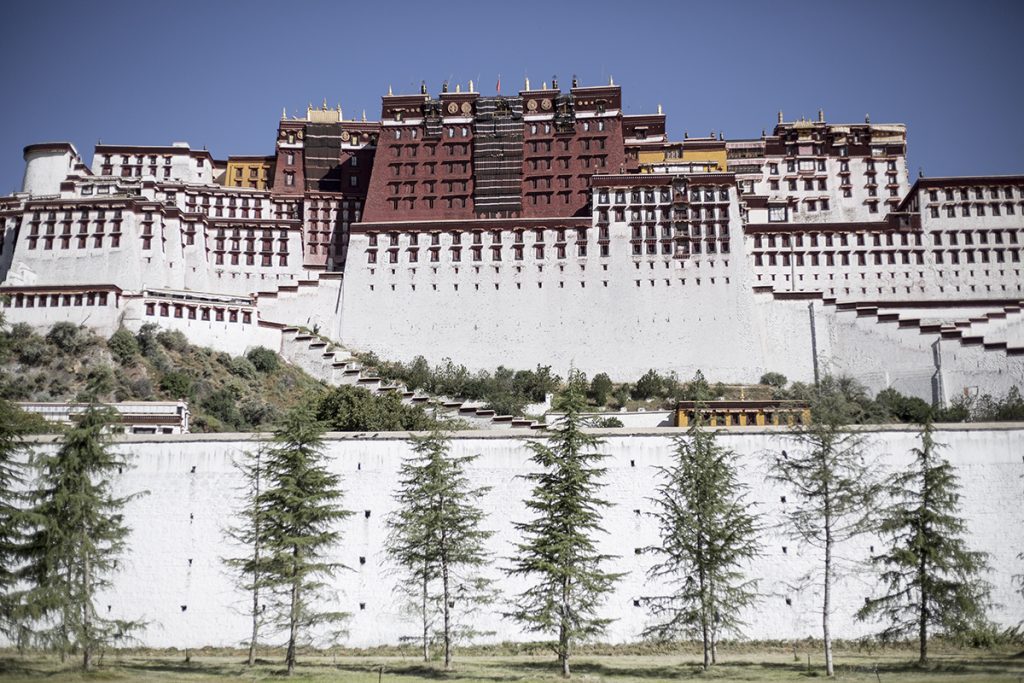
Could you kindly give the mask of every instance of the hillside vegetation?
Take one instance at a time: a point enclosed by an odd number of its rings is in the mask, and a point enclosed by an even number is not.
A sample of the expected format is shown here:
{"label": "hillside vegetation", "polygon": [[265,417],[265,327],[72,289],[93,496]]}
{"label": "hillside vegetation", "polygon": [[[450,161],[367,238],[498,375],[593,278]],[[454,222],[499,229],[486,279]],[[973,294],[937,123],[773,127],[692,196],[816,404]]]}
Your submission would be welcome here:
{"label": "hillside vegetation", "polygon": [[[267,348],[257,347],[241,357],[190,344],[184,334],[145,324],[136,335],[122,327],[107,340],[82,327],[62,321],[42,335],[23,324],[5,325],[0,317],[0,398],[16,401],[74,401],[189,400],[193,432],[243,431],[269,428],[286,409],[302,401],[311,401],[319,418],[333,431],[380,431],[429,429],[438,421],[421,407],[404,405],[396,394],[377,395],[357,386],[327,387]],[[432,368],[421,356],[406,365],[363,353],[359,358],[383,377],[431,394],[480,401],[502,414],[520,415],[566,388],[565,381],[546,366],[519,371],[501,367],[493,371],[474,372],[449,360]],[[712,401],[721,398],[810,400],[814,385],[791,383],[779,373],[767,373],[754,385],[711,384],[699,371],[689,381],[651,369],[634,383],[613,383],[604,372],[586,380],[585,392],[594,411],[672,409],[679,400]],[[1024,420],[1024,399],[1016,388],[1004,396],[958,397],[945,409],[936,409],[924,401],[887,388],[873,397],[853,379],[825,377],[821,389],[841,394],[851,407],[851,421],[865,423],[938,421],[952,422]],[[463,423],[446,421],[448,428],[466,427]]]}
{"label": "hillside vegetation", "polygon": [[191,345],[181,331],[161,331],[154,325],[145,325],[137,335],[122,328],[107,340],[71,323],[56,323],[45,336],[35,333],[25,324],[16,324],[0,332],[0,397],[15,401],[51,401],[102,402],[188,399],[190,405],[193,431],[226,431],[251,429],[272,423],[282,411],[322,387],[298,368],[282,363],[274,352],[258,347],[242,358]]}

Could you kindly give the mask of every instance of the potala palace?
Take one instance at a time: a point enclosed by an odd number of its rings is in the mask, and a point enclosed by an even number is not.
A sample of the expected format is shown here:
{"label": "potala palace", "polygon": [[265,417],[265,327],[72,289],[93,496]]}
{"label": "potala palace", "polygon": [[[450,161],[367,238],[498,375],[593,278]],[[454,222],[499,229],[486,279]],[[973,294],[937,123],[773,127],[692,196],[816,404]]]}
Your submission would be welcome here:
{"label": "potala palace", "polygon": [[[364,372],[348,351],[372,351],[390,360],[451,359],[472,369],[545,365],[633,381],[651,367],[689,378],[699,368],[713,381],[752,383],[769,370],[806,382],[825,372],[850,375],[876,391],[888,386],[941,405],[964,392],[1000,395],[1024,383],[1024,176],[909,178],[903,124],[784,118],[754,139],[727,139],[719,133],[668,140],[665,114],[625,115],[618,85],[580,86],[563,91],[556,80],[509,95],[483,96],[470,84],[383,97],[379,121],[350,120],[326,103],[278,121],[272,154],[219,158],[181,142],[160,146],[97,144],[90,166],[68,142],[27,145],[22,191],[0,198],[0,296],[6,321],[46,329],[60,320],[80,323],[104,335],[150,323],[183,332],[192,342],[235,354],[261,344],[326,381],[396,391]],[[234,646],[246,636],[246,618],[220,558],[228,553],[222,529],[232,518],[239,475],[232,465],[257,436],[177,434],[121,437],[117,444],[137,465],[117,477],[118,492],[149,491],[126,508],[130,550],[101,606],[109,616],[147,619],[141,643],[154,647]],[[338,607],[351,613],[348,645],[379,645],[416,633],[415,618],[404,613],[382,545],[401,459],[411,453],[405,434],[331,435],[326,443],[332,469],[341,475],[350,511],[335,559],[353,569],[339,575]],[[962,510],[974,548],[991,554],[995,623],[1011,627],[1024,619],[1014,575],[1023,573],[1022,425],[941,425],[936,434],[963,483]],[[749,637],[779,639],[819,636],[821,618],[816,586],[800,580],[816,560],[815,549],[797,547],[775,525],[786,514],[786,490],[765,480],[765,467],[781,450],[798,447],[784,426],[722,430],[721,444],[736,451],[754,502],[767,519],[764,555],[751,570],[765,597],[749,615]],[[635,640],[650,616],[639,606],[650,558],[636,550],[657,540],[649,497],[680,429],[605,429],[609,502],[601,548],[625,576],[605,607],[613,642]],[[453,455],[481,454],[468,471],[474,484],[493,487],[484,501],[495,585],[509,595],[523,587],[500,573],[525,514],[530,431],[458,432]],[[875,585],[871,574],[845,573],[833,596],[833,635],[849,639],[873,631],[852,616]],[[910,426],[872,427],[869,454],[891,471],[908,463],[917,436]],[[499,641],[530,639],[495,609],[473,623]],[[532,423],[454,404],[475,426],[527,427]],[[864,536],[838,550],[846,560],[867,559],[878,541]],[[34,449],[54,449],[51,437],[38,437]]]}
{"label": "potala palace", "polygon": [[[235,353],[257,344],[289,352],[301,326],[346,347],[397,360],[450,358],[471,368],[554,366],[632,380],[651,367],[689,377],[699,368],[716,381],[751,382],[768,370],[806,381],[818,371],[852,375],[874,390],[890,386],[938,403],[979,387],[995,394],[1024,383],[1021,256],[1024,239],[1024,176],[908,178],[905,128],[902,124],[828,123],[823,116],[787,121],[780,111],[774,130],[753,139],[725,139],[722,134],[668,140],[665,114],[624,115],[619,85],[581,86],[575,82],[564,93],[556,80],[509,96],[482,96],[473,85],[383,97],[380,121],[346,120],[340,107],[310,106],[303,117],[281,116],[272,155],[218,158],[181,142],[163,146],[96,145],[90,167],[68,142],[26,146],[23,191],[0,199],[3,238],[0,265],[7,320],[46,327],[58,320],[77,321],[105,333],[151,321],[183,332],[195,342]],[[323,372],[346,372],[344,359],[337,355]]]}

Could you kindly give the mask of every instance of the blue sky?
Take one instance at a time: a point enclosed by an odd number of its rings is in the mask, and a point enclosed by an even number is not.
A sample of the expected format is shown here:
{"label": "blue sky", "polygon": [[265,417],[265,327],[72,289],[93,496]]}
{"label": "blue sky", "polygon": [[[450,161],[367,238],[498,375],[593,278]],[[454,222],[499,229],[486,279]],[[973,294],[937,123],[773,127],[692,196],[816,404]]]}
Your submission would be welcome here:
{"label": "blue sky", "polygon": [[623,86],[626,113],[651,111],[664,104],[672,137],[723,130],[728,137],[752,137],[773,126],[779,108],[790,119],[824,110],[830,121],[904,122],[909,126],[910,167],[931,176],[988,173],[1024,173],[1024,38],[1024,2],[875,2],[739,2],[623,1],[411,2],[278,2],[219,0],[204,2],[59,2],[7,0],[0,32],[0,64],[4,93],[0,134],[0,194],[20,188],[24,144],[69,139],[90,160],[94,143],[165,144],[182,139],[218,155],[271,153],[280,110],[299,111],[309,101],[343,105],[347,117],[376,116],[389,84],[398,92],[415,92],[423,79],[435,93],[444,79],[465,84],[472,77],[482,92],[491,92],[500,73],[504,92],[520,89],[525,74],[537,85],[557,74],[564,89],[575,72],[583,85],[606,82],[610,74]]}

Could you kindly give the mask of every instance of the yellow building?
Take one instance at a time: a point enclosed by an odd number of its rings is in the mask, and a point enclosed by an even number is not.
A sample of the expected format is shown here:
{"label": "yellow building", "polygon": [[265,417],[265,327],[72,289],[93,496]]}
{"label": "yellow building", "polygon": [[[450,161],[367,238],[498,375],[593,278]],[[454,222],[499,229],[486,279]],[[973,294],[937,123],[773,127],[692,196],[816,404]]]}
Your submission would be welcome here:
{"label": "yellow building", "polygon": [[754,426],[810,424],[810,410],[809,405],[796,401],[758,400],[716,400],[701,403],[690,401],[678,402],[676,412],[676,424],[680,427],[687,427],[693,422],[699,410],[705,425],[713,427],[722,426]]}
{"label": "yellow building", "polygon": [[233,156],[228,158],[224,181],[224,185],[228,187],[240,187],[260,189],[266,189],[272,185],[275,156]]}

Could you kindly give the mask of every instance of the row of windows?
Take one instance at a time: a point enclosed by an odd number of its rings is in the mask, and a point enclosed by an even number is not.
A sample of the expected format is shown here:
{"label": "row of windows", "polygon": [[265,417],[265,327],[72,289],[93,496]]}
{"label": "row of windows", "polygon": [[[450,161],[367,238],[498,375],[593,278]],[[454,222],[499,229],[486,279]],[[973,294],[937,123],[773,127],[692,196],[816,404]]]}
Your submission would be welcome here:
{"label": "row of windows", "polygon": [[172,317],[182,319],[224,322],[251,324],[253,319],[252,311],[242,309],[180,304],[174,304],[162,302],[145,302],[146,316]]}
{"label": "row of windows", "polygon": [[[242,265],[241,260],[242,252],[232,252],[228,253],[230,265]],[[260,261],[259,265],[263,267],[269,267],[273,265],[272,260],[272,254],[264,253],[260,255]],[[225,252],[216,251],[214,255],[216,265],[225,265]],[[256,254],[252,253],[248,253],[244,255],[245,259],[245,265],[253,266],[256,265]],[[288,266],[288,254],[282,253],[278,255],[278,266]]]}
{"label": "row of windows", "polygon": [[108,301],[108,292],[88,292],[86,293],[62,294],[29,294],[17,293],[12,296],[12,304],[14,308],[20,308],[74,306],[106,306]]}
{"label": "row of windows", "polygon": [[[538,244],[531,247],[534,259],[543,260],[547,254],[552,252],[557,259],[566,259],[571,252],[578,257],[587,257],[589,246],[585,243],[576,243],[573,250],[566,244],[555,244],[549,252],[544,245]],[[367,253],[367,264],[377,264],[379,259],[390,264],[400,263],[399,249],[389,249],[379,256],[376,250],[370,249]],[[483,246],[468,247],[468,259],[473,262],[483,262],[485,250]],[[448,247],[449,262],[460,263],[463,259],[463,248],[458,246]],[[431,263],[441,263],[441,247],[433,247],[426,250],[426,260]],[[524,256],[527,252],[525,245],[514,244],[511,249],[512,259],[516,261],[524,260]],[[416,248],[408,248],[405,252],[405,263],[418,263],[420,259],[420,250]],[[493,262],[501,262],[503,251],[501,246],[491,246],[489,250],[489,260]],[[600,243],[598,253],[602,258],[610,255],[609,245]]]}
{"label": "row of windows", "polygon": [[[272,239],[262,239],[260,242],[260,249],[262,253],[270,253],[274,252],[274,244]],[[253,253],[256,251],[256,240],[252,239],[246,239],[244,252]],[[229,245],[229,250],[235,252],[242,251],[241,244],[242,241],[238,239],[231,239]],[[214,248],[218,251],[225,251],[225,245],[229,243],[224,239],[216,239],[214,242]],[[286,240],[278,240],[277,253],[288,253],[288,244]]]}
{"label": "row of windows", "polygon": [[[988,244],[991,237],[992,244],[1004,244],[1004,231],[997,230],[987,231],[966,231],[933,232],[931,235],[933,244],[939,246],[943,244],[943,234],[947,235],[945,239],[949,245],[957,245],[961,240],[964,245],[973,245],[976,236],[978,244]],[[1014,229],[1005,231],[1007,243],[1018,244],[1018,233]]]}
{"label": "row of windows", "polygon": [[979,203],[972,204],[968,203],[956,205],[946,205],[940,215],[940,207],[935,205],[929,206],[929,214],[931,218],[938,218],[942,215],[947,218],[957,218],[959,206],[959,216],[964,217],[976,216],[981,217],[988,215],[996,216],[1007,215],[1016,215],[1016,208],[1014,203],[1009,202],[1002,204],[993,202],[989,204]]}
{"label": "row of windows", "polygon": [[[812,253],[805,254],[801,252],[754,253],[754,265],[759,267],[764,266],[822,266],[877,265],[914,264],[921,265],[926,262],[925,251],[916,251],[834,252]],[[967,250],[937,250],[930,253],[935,264],[957,264],[1021,262],[1021,253],[1020,249],[969,249]]]}
{"label": "row of windows", "polygon": [[[71,236],[61,236],[59,239],[59,249],[69,249],[73,242],[76,248],[81,249],[87,248],[88,235],[80,234],[73,241]],[[117,248],[120,246],[121,233],[110,233],[109,248]],[[93,236],[93,248],[104,248],[104,234],[98,233]],[[56,239],[59,238],[49,237],[44,237],[42,248],[45,250],[52,250]],[[27,247],[31,250],[37,249],[40,238],[36,237],[29,237]]]}
{"label": "row of windows", "polygon": [[776,235],[772,234],[764,235],[756,233],[753,237],[754,250],[765,248],[770,249],[811,246],[816,247],[822,245],[826,247],[866,246],[869,242],[875,246],[894,246],[898,244],[907,245],[913,244],[919,246],[923,244],[923,238],[922,233],[899,232],[876,233],[826,233],[822,234],[814,233],[805,234],[801,233]]}
{"label": "row of windows", "polygon": [[[587,228],[570,229],[566,228],[560,228],[553,231],[556,243],[564,243],[571,234],[577,242],[583,242],[587,240]],[[432,246],[441,246],[441,233],[435,232],[425,234],[415,233],[407,233],[407,245],[412,246],[419,246],[421,235],[425,238],[423,242]],[[385,235],[372,233],[368,235],[369,247],[374,248],[386,243],[390,246],[399,246],[399,233],[392,232]],[[545,239],[545,229],[534,229],[530,230],[520,229],[512,232],[512,241],[516,244],[524,244],[527,233],[532,233],[534,243],[543,243]],[[463,234],[468,234],[467,242],[477,245],[483,244],[485,232],[477,230],[468,233],[456,232],[449,233],[451,245],[461,245]],[[496,230],[486,233],[489,237],[489,244],[501,244],[503,240],[503,232]],[[601,228],[598,239],[605,240],[609,238],[607,228]]]}
{"label": "row of windows", "polygon": [[[957,189],[949,188],[942,190],[934,189],[928,190],[928,197],[931,202],[939,201],[940,191],[945,201],[955,201],[957,198],[964,201],[971,199],[972,192],[975,200],[981,200],[985,199],[985,192],[983,187],[976,187],[974,188],[959,188]],[[1014,188],[1009,186],[1001,188],[993,186],[988,188],[989,198],[998,200],[1002,198],[1009,199],[1014,199]],[[1020,186],[1016,188],[1018,198],[1024,198],[1024,186]]]}

